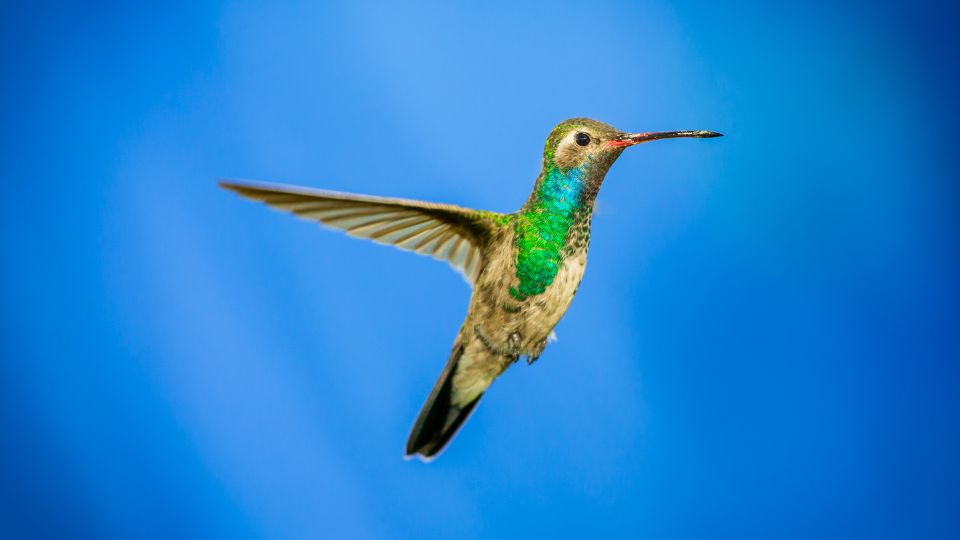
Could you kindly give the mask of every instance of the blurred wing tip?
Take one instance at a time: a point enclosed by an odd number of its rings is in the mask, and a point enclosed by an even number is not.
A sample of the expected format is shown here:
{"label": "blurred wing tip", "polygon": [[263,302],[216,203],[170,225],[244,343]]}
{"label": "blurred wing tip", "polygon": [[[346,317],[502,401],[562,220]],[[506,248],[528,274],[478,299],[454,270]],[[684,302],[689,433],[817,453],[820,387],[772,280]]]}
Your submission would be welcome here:
{"label": "blurred wing tip", "polygon": [[234,190],[242,189],[247,188],[254,187],[253,182],[238,179],[222,178],[218,180],[217,185],[223,189]]}
{"label": "blurred wing tip", "polygon": [[258,186],[252,183],[225,179],[221,179],[217,185],[222,189],[233,192],[242,196],[252,198],[252,195],[257,192]]}

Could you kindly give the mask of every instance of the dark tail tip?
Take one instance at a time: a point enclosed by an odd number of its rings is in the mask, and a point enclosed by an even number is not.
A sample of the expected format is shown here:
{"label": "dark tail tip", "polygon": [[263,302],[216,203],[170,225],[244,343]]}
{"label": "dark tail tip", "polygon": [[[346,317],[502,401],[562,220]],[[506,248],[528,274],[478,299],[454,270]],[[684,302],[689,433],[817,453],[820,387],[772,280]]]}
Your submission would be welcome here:
{"label": "dark tail tip", "polygon": [[458,346],[454,350],[448,363],[422,409],[407,441],[406,450],[407,458],[417,456],[428,462],[442,451],[474,409],[482,394],[465,406],[454,405],[452,401],[453,379],[457,364],[463,352],[463,346]]}
{"label": "dark tail tip", "polygon": [[436,419],[442,419],[443,425],[438,420],[435,425],[426,426],[418,433],[416,439],[412,436],[408,441],[406,450],[407,458],[416,456],[425,461],[430,461],[438,455],[447,445],[474,409],[482,394],[464,407],[448,407],[445,416],[436,415]]}

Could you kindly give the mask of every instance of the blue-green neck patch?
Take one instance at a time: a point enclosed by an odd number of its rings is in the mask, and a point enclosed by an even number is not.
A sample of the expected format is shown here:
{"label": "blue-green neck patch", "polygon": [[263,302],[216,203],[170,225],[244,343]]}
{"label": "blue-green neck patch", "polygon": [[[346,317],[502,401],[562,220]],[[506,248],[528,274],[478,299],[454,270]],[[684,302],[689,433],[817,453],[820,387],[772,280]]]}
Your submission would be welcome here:
{"label": "blue-green neck patch", "polygon": [[554,280],[563,262],[562,252],[573,224],[581,210],[587,164],[577,168],[561,169],[553,165],[548,157],[541,182],[530,202],[518,213],[515,228],[516,273],[519,283],[510,289],[511,297],[521,301],[530,296],[541,294]]}

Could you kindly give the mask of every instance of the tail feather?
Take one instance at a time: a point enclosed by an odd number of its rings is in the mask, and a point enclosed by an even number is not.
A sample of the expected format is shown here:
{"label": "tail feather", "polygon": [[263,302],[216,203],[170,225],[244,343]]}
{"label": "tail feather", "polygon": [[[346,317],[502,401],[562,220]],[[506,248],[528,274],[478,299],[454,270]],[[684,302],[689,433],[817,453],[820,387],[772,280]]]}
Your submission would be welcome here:
{"label": "tail feather", "polygon": [[418,455],[423,459],[428,460],[436,456],[449,442],[472,412],[483,393],[465,405],[456,405],[453,401],[453,377],[464,352],[464,346],[459,342],[452,351],[451,356],[438,381],[432,390],[413,427],[406,446],[407,457]]}

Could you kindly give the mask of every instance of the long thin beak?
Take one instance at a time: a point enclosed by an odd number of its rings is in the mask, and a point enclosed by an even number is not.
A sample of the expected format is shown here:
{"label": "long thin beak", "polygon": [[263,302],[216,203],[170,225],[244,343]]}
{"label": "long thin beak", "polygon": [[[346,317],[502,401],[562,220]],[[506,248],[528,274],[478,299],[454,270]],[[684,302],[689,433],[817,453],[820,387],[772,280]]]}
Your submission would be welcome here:
{"label": "long thin beak", "polygon": [[625,147],[659,139],[674,138],[710,138],[723,136],[717,132],[702,130],[688,131],[676,131],[648,132],[632,134],[625,134],[609,141],[607,144],[614,147]]}

